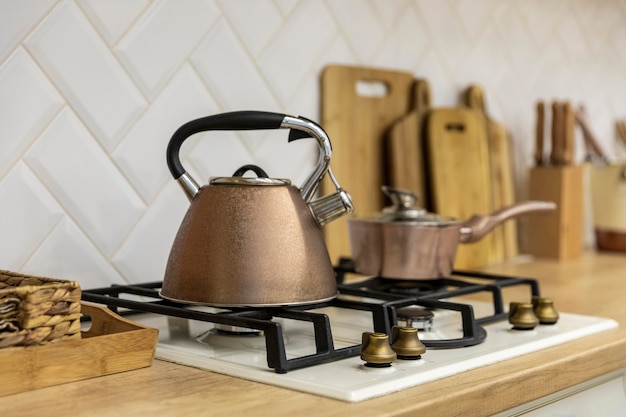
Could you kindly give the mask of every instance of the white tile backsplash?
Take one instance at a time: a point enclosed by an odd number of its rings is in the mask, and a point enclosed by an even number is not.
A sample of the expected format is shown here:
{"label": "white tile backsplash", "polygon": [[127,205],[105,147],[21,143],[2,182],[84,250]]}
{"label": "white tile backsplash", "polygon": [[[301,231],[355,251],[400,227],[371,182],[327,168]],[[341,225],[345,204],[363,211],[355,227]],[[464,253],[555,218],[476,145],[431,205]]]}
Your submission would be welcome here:
{"label": "white tile backsplash", "polygon": [[[200,185],[206,184],[211,176],[230,176],[240,167],[246,164],[258,164],[258,161],[250,150],[251,141],[234,132],[217,131],[203,134],[198,134],[186,141],[187,150],[183,149],[180,151],[185,151],[186,156],[183,160],[184,167]],[[257,143],[264,133],[255,131],[249,135]]]}
{"label": "white tile backsplash", "polygon": [[219,112],[219,108],[204,86],[195,72],[186,64],[163,90],[142,117],[133,127],[124,140],[112,154],[112,158],[118,165],[122,172],[146,202],[150,203],[171,177],[166,167],[166,147],[171,136],[179,127],[190,120]]}
{"label": "white tile backsplash", "polygon": [[[570,10],[566,1],[555,1],[531,0],[527,2],[516,2],[516,9],[520,10],[520,18],[529,29],[529,41],[534,41],[534,47],[539,51],[548,42],[555,37],[555,28],[564,20],[562,16],[569,15],[569,19],[577,19],[573,13],[573,6],[574,2],[570,3]],[[600,1],[590,1],[590,2],[578,1],[578,5],[584,5],[587,9],[588,14],[593,7],[593,10]],[[586,19],[594,19],[590,13]],[[617,6],[616,1],[613,6]],[[597,26],[593,23],[593,27]]]}
{"label": "white tile backsplash", "polygon": [[277,96],[280,103],[285,103],[296,93],[300,84],[312,68],[320,68],[322,64],[319,59],[337,31],[336,24],[323,2],[315,1],[300,1],[295,9],[284,22],[271,44],[259,58],[257,64],[261,70],[263,76],[268,81],[269,87]]}
{"label": "white tile backsplash", "polygon": [[255,62],[225,19],[221,18],[190,57],[192,62],[211,90],[226,111],[242,109],[259,110],[275,110],[279,107],[275,98],[259,72]]}
{"label": "white tile backsplash", "polygon": [[[501,66],[507,71],[514,72],[522,84],[522,86],[529,87],[536,76],[538,68],[537,65],[541,54],[537,52],[538,48],[533,41],[532,35],[534,29],[532,25],[528,25],[526,20],[518,18],[521,14],[518,2],[499,2],[493,13],[493,18],[490,22],[495,33],[490,36],[498,36],[502,41],[499,46],[506,51],[507,58],[511,65]],[[490,47],[489,41],[483,47]],[[493,38],[484,38],[483,36],[482,41]]]}
{"label": "white tile backsplash", "polygon": [[104,147],[109,150],[115,146],[146,106],[145,100],[136,87],[129,79],[110,50],[76,5],[72,1],[64,0],[53,11],[25,41],[25,45],[66,98],[69,104],[80,116]]}
{"label": "white tile backsplash", "polygon": [[3,258],[2,269],[19,270],[63,216],[64,212],[62,208],[38,179],[21,161],[0,183],[0,199],[3,203],[0,219],[0,229],[3,237],[0,241],[0,252]]}
{"label": "white tile backsplash", "polygon": [[494,9],[504,4],[513,4],[513,2],[503,2],[496,0],[487,0],[478,2],[474,0],[461,0],[457,2],[455,9],[464,27],[469,38],[473,41],[477,41],[484,27],[491,20]]}
{"label": "white tile backsplash", "polygon": [[558,35],[563,41],[563,49],[570,59],[583,60],[591,54],[590,46],[582,32],[582,28],[577,21],[572,19],[564,22],[558,28]]}
{"label": "white tile backsplash", "polygon": [[258,57],[263,50],[274,36],[283,23],[283,18],[279,9],[272,0],[258,0],[251,2],[248,0],[220,0],[219,5],[224,13],[226,20],[235,24],[238,29],[237,33],[246,49],[252,57]]}
{"label": "white tile backsplash", "polygon": [[463,73],[464,69],[464,61],[471,49],[470,47],[471,43],[462,24],[462,19],[458,18],[453,6],[455,2],[421,0],[417,0],[418,9],[423,12],[426,17],[424,20],[430,35],[429,38],[433,43],[438,52],[442,57],[452,74],[456,77]]}
{"label": "white tile backsplash", "polygon": [[[380,49],[384,41],[386,33],[388,29],[384,27],[378,14],[370,2],[359,0],[346,0],[344,1],[329,1],[327,3],[332,14],[337,21],[337,26],[346,38],[354,50],[356,55],[360,61],[365,62],[373,60],[376,52]],[[395,30],[391,33],[397,33]]]}
{"label": "white tile backsplash", "polygon": [[64,105],[64,100],[26,52],[20,47],[0,67],[0,96],[3,103],[11,103],[3,106],[0,112],[0,164],[0,177],[8,171],[13,163],[19,160],[24,152],[36,139],[46,126]]}
{"label": "white tile backsplash", "polygon": [[129,283],[117,271],[107,259],[69,218],[65,216],[56,226],[50,234],[34,252],[22,269],[25,273],[79,281],[83,288],[95,288],[118,284]]}
{"label": "white tile backsplash", "polygon": [[320,109],[319,104],[320,95],[319,74],[315,71],[311,71],[305,78],[298,88],[298,93],[293,96],[284,106],[289,114],[296,116],[302,116],[314,120],[318,120]]}
{"label": "white tile backsplash", "polygon": [[65,109],[50,125],[35,144],[25,155],[26,162],[70,215],[106,256],[111,255],[143,213],[145,206],[133,188],[117,169],[106,153],[97,144],[81,122],[69,109]]}
{"label": "white tile backsplash", "polygon": [[29,32],[48,12],[51,7],[55,4],[56,0],[40,0],[33,2],[29,2],[21,0],[0,0],[0,61],[4,60]]}
{"label": "white tile backsplash", "polygon": [[124,37],[114,49],[131,74],[136,82],[148,97],[153,98],[186,59],[219,15],[219,11],[213,1],[207,0],[155,0],[146,12]]}
{"label": "white tile backsplash", "polygon": [[288,16],[300,1],[301,0],[274,0],[274,1],[281,10],[283,14],[283,16]]}
{"label": "white tile backsplash", "polygon": [[618,65],[626,63],[626,48],[622,47],[626,44],[626,25],[620,25],[615,27],[613,31],[613,35],[610,40],[611,48],[616,52],[618,59]]}
{"label": "white tile backsplash", "polygon": [[[107,0],[0,0],[0,197],[3,201],[0,220],[0,267],[80,280],[84,287],[161,279],[172,240],[189,203],[166,169],[165,147],[174,130],[189,120],[222,111],[256,109],[319,118],[319,75],[330,62],[405,70],[430,81],[434,106],[457,105],[460,91],[474,81],[484,87],[490,114],[509,129],[513,140],[520,197],[524,197],[524,180],[531,161],[536,99],[570,98],[584,103],[601,144],[612,156],[625,158],[626,150],[615,139],[613,120],[626,117],[626,3],[622,0],[393,0]],[[274,176],[291,178],[298,185],[310,171],[315,144],[306,140],[287,144],[284,132],[216,132],[194,135],[180,151],[184,166],[203,184],[211,176],[228,175],[245,163],[257,163]]]}
{"label": "white tile backsplash", "polygon": [[114,45],[140,15],[143,10],[150,4],[150,0],[78,0],[78,3],[82,8],[95,27],[102,36],[108,45]]}
{"label": "white tile backsplash", "polygon": [[189,206],[189,201],[177,183],[170,181],[163,188],[161,192],[150,206],[122,245],[112,258],[114,264],[124,277],[131,282],[145,282],[162,280],[170,249],[184,215]]}
{"label": "white tile backsplash", "polygon": [[[375,61],[377,66],[386,67],[392,66],[397,69],[412,72],[429,46],[429,41],[426,33],[417,16],[413,13],[401,13],[395,22],[393,31],[385,36],[379,52],[376,57]],[[411,54],[406,52],[411,50]]]}
{"label": "white tile backsplash", "polygon": [[387,0],[372,0],[371,3],[377,16],[388,35],[392,35],[398,19],[405,14],[412,14],[415,16],[417,15],[408,10],[413,2],[409,0],[399,0],[391,2]]}
{"label": "white tile backsplash", "polygon": [[479,33],[477,47],[471,49],[464,63],[463,70],[457,72],[457,81],[461,88],[472,83],[477,83],[483,85],[496,77],[503,71],[508,71],[509,65],[501,65],[500,63],[507,62],[510,58],[508,51],[504,44],[490,45],[488,40],[500,36],[500,31],[490,22],[483,26],[483,30]]}

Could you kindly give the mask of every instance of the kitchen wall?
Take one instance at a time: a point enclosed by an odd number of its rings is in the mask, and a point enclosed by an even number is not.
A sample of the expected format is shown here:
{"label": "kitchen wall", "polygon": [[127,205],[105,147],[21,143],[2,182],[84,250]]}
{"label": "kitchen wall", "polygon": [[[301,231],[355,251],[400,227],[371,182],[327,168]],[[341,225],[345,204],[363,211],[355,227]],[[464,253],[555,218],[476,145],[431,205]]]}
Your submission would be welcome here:
{"label": "kitchen wall", "polygon": [[[479,83],[486,89],[488,112],[510,130],[515,147],[518,187],[521,197],[532,150],[534,102],[539,99],[568,98],[587,106],[592,126],[607,151],[616,158],[625,155],[614,140],[613,121],[626,115],[626,0],[438,0],[30,0],[0,0],[0,268],[78,280],[86,288],[124,282],[160,281],[173,237],[189,203],[166,169],[164,154],[169,137],[180,124],[204,115],[240,109],[258,109],[319,118],[319,73],[329,63],[354,64],[405,70],[430,81],[436,106],[455,105],[460,91],[470,83]],[[194,137],[183,149],[184,164],[199,180],[214,175],[229,175],[243,163],[256,162],[275,176],[292,178],[298,184],[310,170],[312,149],[309,145],[287,144],[271,133],[225,134]]]}

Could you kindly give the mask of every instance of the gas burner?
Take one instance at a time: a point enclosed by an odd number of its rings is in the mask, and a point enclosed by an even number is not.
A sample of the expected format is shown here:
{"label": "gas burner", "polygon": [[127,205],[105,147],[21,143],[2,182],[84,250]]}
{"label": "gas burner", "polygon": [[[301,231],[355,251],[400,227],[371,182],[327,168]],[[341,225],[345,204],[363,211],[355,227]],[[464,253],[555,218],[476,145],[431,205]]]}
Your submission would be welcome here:
{"label": "gas burner", "polygon": [[245,327],[229,325],[217,323],[215,325],[215,329],[218,334],[226,335],[245,336],[258,336],[262,334],[261,330],[247,328]]}
{"label": "gas burner", "polygon": [[398,320],[398,324],[402,326],[415,328],[419,330],[428,331],[432,330],[434,314],[431,310],[416,306],[410,306],[397,309],[396,312]]}
{"label": "gas burner", "polygon": [[442,290],[446,286],[445,281],[439,279],[414,281],[410,280],[399,280],[379,279],[375,283],[370,285],[370,288],[375,291],[387,292],[392,294],[407,295],[426,295],[434,291]]}
{"label": "gas burner", "polygon": [[195,336],[196,341],[213,348],[223,348],[227,349],[231,348],[240,349],[264,349],[265,341],[260,332],[240,334],[228,333],[215,329],[210,329]]}

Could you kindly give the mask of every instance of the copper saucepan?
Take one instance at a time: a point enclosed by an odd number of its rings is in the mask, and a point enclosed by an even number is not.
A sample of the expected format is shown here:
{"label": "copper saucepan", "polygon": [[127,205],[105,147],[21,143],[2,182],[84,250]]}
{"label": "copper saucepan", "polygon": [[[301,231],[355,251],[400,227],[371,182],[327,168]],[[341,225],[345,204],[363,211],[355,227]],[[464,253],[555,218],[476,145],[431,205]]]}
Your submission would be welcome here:
{"label": "copper saucepan", "polygon": [[556,203],[541,201],[527,201],[507,206],[488,215],[474,215],[465,222],[431,213],[415,206],[416,196],[408,191],[383,186],[383,190],[393,202],[393,206],[386,207],[379,216],[367,218],[352,218],[348,220],[349,235],[353,262],[358,273],[392,279],[423,280],[449,276],[452,271],[458,244],[476,242],[504,221],[531,212],[555,210]]}

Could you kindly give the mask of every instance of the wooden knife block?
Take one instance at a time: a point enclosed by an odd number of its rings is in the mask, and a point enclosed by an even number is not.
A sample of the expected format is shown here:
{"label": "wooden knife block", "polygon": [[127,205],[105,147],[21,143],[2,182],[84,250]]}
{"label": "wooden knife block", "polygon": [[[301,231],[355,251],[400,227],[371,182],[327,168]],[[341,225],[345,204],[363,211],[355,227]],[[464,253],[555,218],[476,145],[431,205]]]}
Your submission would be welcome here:
{"label": "wooden knife block", "polygon": [[532,168],[529,177],[529,199],[551,201],[557,204],[556,210],[549,213],[533,214],[528,217],[527,244],[525,252],[536,256],[560,259],[569,259],[581,257],[583,249],[583,165],[572,165],[563,167],[553,166],[541,166]]}

